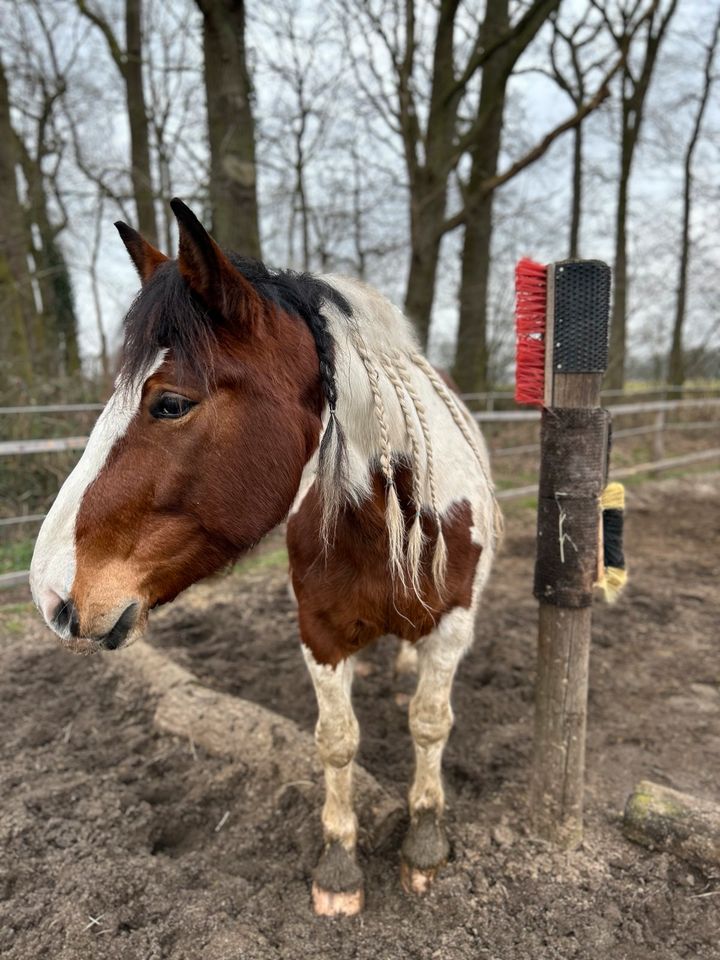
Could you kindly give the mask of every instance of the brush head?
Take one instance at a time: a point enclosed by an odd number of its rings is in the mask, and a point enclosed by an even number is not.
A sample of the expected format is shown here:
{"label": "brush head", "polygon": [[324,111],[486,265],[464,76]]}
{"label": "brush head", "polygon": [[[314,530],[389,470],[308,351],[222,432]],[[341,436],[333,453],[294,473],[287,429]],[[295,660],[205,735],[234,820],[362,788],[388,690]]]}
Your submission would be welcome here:
{"label": "brush head", "polygon": [[516,304],[516,376],[515,401],[522,404],[542,405],[544,396],[545,366],[545,343],[548,276],[546,267],[525,257],[517,263],[515,274]]}
{"label": "brush head", "polygon": [[558,374],[602,373],[607,369],[610,292],[610,269],[600,261],[566,260],[547,267],[525,258],[516,266],[516,385],[515,398],[518,403],[538,405],[552,405],[552,380]]}

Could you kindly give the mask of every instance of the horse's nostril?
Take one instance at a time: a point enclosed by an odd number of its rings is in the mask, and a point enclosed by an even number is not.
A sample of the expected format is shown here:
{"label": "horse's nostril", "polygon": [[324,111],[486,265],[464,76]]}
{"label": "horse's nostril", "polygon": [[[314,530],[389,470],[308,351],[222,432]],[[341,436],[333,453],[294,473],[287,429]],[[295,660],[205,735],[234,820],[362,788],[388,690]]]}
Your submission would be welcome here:
{"label": "horse's nostril", "polygon": [[134,625],[137,618],[139,603],[133,602],[125,609],[111,630],[104,636],[99,639],[99,643],[104,649],[111,650],[117,649],[125,639]]}
{"label": "horse's nostril", "polygon": [[71,635],[75,637],[79,636],[79,620],[77,610],[71,598],[69,598],[59,604],[52,619],[53,624],[59,631],[68,628]]}

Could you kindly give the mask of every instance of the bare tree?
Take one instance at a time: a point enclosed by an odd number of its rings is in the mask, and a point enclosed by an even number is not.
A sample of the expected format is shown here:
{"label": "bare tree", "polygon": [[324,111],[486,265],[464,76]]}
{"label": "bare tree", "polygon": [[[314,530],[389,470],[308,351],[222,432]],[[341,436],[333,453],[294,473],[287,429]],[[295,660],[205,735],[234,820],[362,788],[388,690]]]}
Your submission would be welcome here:
{"label": "bare tree", "polygon": [[[367,48],[364,63],[354,54],[356,73],[363,93],[395,135],[400,137],[409,186],[411,258],[405,297],[405,310],[414,321],[423,342],[428,340],[440,245],[445,233],[463,223],[463,217],[445,219],[450,179],[463,155],[481,143],[492,153],[493,128],[502,122],[502,112],[491,106],[487,76],[508,77],[516,61],[561,0],[534,0],[512,24],[506,0],[489,0],[483,21],[466,16],[461,0],[439,0],[430,49],[425,64],[420,34],[427,32],[427,24],[419,24],[419,4],[412,0],[378,3],[373,0],[340,0],[348,34],[348,46],[352,54],[358,14],[362,19]],[[469,126],[461,120],[469,99],[474,97],[481,72],[485,94]],[[379,46],[392,71],[393,83],[388,88],[374,50]]]}
{"label": "bare tree", "polygon": [[23,208],[17,192],[17,168],[20,162],[18,143],[11,123],[9,92],[3,63],[0,59],[0,213],[3,223],[3,243],[0,249],[0,308],[5,319],[0,328],[0,351],[5,358],[13,357],[15,371],[28,380],[32,377],[33,355],[37,349],[38,326],[37,314],[28,262],[28,256],[31,242]]}
{"label": "bare tree", "polygon": [[463,204],[461,210],[445,224],[446,228],[462,223],[465,227],[459,300],[460,314],[456,355],[453,373],[458,385],[465,391],[483,390],[487,388],[490,356],[488,340],[488,286],[490,274],[494,195],[497,190],[543,156],[554,142],[565,133],[578,127],[609,95],[609,84],[624,62],[624,49],[607,68],[604,75],[571,116],[553,128],[502,171],[498,168],[508,81],[516,63],[552,11],[538,7],[533,18],[526,14],[524,28],[513,31],[510,40],[499,42],[508,36],[509,0],[489,0],[486,12],[487,45],[500,44],[483,69],[482,84],[476,116],[460,140],[472,157],[469,178],[461,189]]}
{"label": "bare tree", "polygon": [[176,243],[176,222],[169,206],[169,200],[178,193],[201,203],[207,200],[207,182],[209,178],[209,163],[204,143],[206,123],[205,110],[198,110],[197,90],[202,81],[202,42],[199,30],[188,29],[188,14],[197,14],[194,0],[169,5],[163,0],[146,0],[145,16],[151,31],[144,43],[148,113],[148,119],[157,169],[158,196],[162,202],[158,211],[158,225],[162,224],[161,247],[170,252]]}
{"label": "bare tree", "polygon": [[303,12],[298,0],[280,0],[271,10],[257,18],[264,42],[255,73],[275,90],[272,114],[265,119],[259,130],[261,163],[273,182],[271,203],[284,219],[287,209],[288,223],[282,234],[287,237],[287,256],[290,264],[308,271],[316,258],[321,262],[331,253],[327,248],[328,232],[324,219],[335,217],[348,197],[335,195],[332,199],[320,187],[324,174],[322,168],[328,168],[349,150],[346,144],[339,144],[333,134],[339,115],[338,101],[346,94],[342,84],[345,63],[333,23],[320,10],[313,19]]}
{"label": "bare tree", "polygon": [[[464,225],[463,277],[460,294],[461,331],[455,373],[462,387],[470,389],[487,379],[486,315],[493,192],[544,154],[558,137],[578,124],[607,97],[607,81],[619,67],[615,63],[597,89],[578,108],[573,116],[557,126],[500,174],[497,169],[508,81],[522,55],[557,6],[560,0],[534,0],[516,18],[511,20],[509,0],[489,0],[481,23],[470,19],[460,0],[440,0],[432,30],[431,49],[423,61],[420,36],[429,34],[428,24],[418,25],[418,5],[413,1],[376,4],[373,0],[339,0],[345,16],[349,49],[362,92],[394,135],[400,138],[409,186],[411,258],[404,307],[427,342],[435,288],[440,244],[445,234]],[[366,27],[366,57],[362,60],[357,54],[351,15],[359,13]],[[454,176],[458,185],[459,210],[447,216],[448,190]],[[392,70],[393,85],[384,82],[383,67],[376,62],[376,49],[381,49]],[[463,182],[456,173],[462,157],[470,157],[470,174]]]}
{"label": "bare tree", "polygon": [[[593,15],[594,7],[590,2],[576,18],[575,22],[566,27],[558,14],[553,17],[553,34],[548,53],[549,67],[541,71],[551,78],[567,96],[576,110],[580,109],[586,98],[591,79],[604,65],[608,56],[599,41],[604,25],[601,17]],[[572,171],[572,187],[570,199],[570,219],[568,249],[568,258],[578,258],[580,249],[580,234],[583,202],[583,145],[584,123],[578,123],[573,130]]]}
{"label": "bare tree", "polygon": [[[646,99],[660,47],[677,5],[677,0],[670,0],[661,12],[661,0],[654,0],[649,13],[644,16],[642,29],[638,31],[641,40],[624,60],[621,75],[621,89],[622,93],[621,120],[620,160],[616,214],[614,292],[610,338],[610,356],[606,383],[609,387],[618,389],[624,387],[626,352],[626,325],[628,302],[627,222],[630,178],[643,120]],[[624,51],[636,12],[635,0],[620,0],[616,17],[606,6],[596,5],[601,12],[619,50]]]}
{"label": "bare tree", "polygon": [[[66,85],[57,68],[53,49],[43,42],[46,23],[34,4],[26,17],[17,8],[12,40],[10,67],[14,88],[9,91],[5,71],[2,77],[4,166],[3,185],[3,207],[6,212],[8,254],[13,261],[12,275],[16,285],[13,314],[16,345],[26,360],[25,368],[46,376],[77,373],[80,363],[72,285],[59,237],[67,225],[67,217],[58,186],[58,179],[64,144],[57,128],[58,106],[65,94]],[[24,348],[18,339],[20,332],[18,307],[25,318],[26,342]],[[40,36],[29,34],[28,21],[34,26],[41,26]],[[16,126],[11,121],[8,111],[11,103],[18,121]],[[53,69],[45,71],[45,60],[52,60]],[[23,221],[22,228],[17,220],[19,208]]]}
{"label": "bare tree", "polygon": [[210,200],[213,234],[220,244],[252,257],[260,257],[255,154],[255,128],[252,107],[253,92],[247,62],[245,43],[246,16],[244,0],[195,0],[203,16],[204,64],[210,156]]}
{"label": "bare tree", "polygon": [[688,277],[691,243],[690,230],[693,194],[693,159],[700,136],[703,122],[715,77],[713,66],[720,33],[720,14],[719,12],[707,47],[703,75],[703,85],[698,101],[691,134],[684,153],[683,203],[679,270],[672,338],[668,366],[668,379],[672,385],[683,385],[685,378],[685,360],[683,344],[683,328],[685,323]]}
{"label": "bare tree", "polygon": [[125,0],[125,22],[126,42],[123,48],[108,19],[101,13],[89,5],[88,0],[76,0],[78,10],[101,31],[111,56],[124,82],[131,143],[130,174],[137,213],[138,229],[151,243],[158,244],[158,233],[154,202],[153,181],[151,167],[148,119],[143,82],[142,57],[142,0]]}

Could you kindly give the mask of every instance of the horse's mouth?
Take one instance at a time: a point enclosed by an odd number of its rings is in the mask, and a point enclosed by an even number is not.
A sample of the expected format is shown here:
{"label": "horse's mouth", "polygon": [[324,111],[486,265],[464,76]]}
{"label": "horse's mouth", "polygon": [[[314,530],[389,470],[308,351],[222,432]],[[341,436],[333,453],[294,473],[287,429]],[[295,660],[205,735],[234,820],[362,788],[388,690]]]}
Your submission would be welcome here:
{"label": "horse's mouth", "polygon": [[62,648],[76,655],[83,656],[89,656],[102,650],[103,649],[99,641],[93,638],[67,636],[63,636],[58,638]]}
{"label": "horse's mouth", "polygon": [[129,646],[143,631],[146,619],[138,602],[131,602],[126,607],[108,632],[100,636],[87,636],[79,635],[71,629],[64,629],[56,632],[63,648],[77,655],[86,656],[99,652],[108,651],[115,651]]}

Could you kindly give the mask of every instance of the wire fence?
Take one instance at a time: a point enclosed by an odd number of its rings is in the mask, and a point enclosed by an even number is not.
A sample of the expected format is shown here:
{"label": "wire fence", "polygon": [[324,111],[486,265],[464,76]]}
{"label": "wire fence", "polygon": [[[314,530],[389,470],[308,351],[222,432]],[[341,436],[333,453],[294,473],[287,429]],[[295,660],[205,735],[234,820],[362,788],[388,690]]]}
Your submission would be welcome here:
{"label": "wire fence", "polygon": [[[618,479],[681,468],[695,464],[720,460],[720,418],[695,420],[668,420],[668,414],[697,410],[714,411],[720,409],[720,397],[707,394],[720,392],[717,388],[660,386],[633,393],[634,397],[644,394],[669,396],[682,390],[683,399],[663,399],[607,404],[613,418],[651,415],[653,422],[613,430],[613,442],[626,438],[650,436],[652,455],[650,460],[613,469],[612,476]],[[473,411],[473,416],[479,424],[508,429],[514,425],[539,423],[540,411],[527,409],[495,410],[496,401],[512,399],[512,394],[503,392],[464,395],[463,399],[470,404],[483,403],[486,409]],[[50,454],[62,451],[81,451],[87,443],[87,436],[0,441],[0,457]],[[665,435],[670,432],[692,433],[715,430],[712,439],[715,445],[669,457],[665,455]],[[65,404],[16,407],[0,407],[0,415],[18,415],[82,413],[102,410],[102,404]],[[490,448],[492,459],[530,456],[540,451],[539,441]],[[28,513],[23,515],[0,518],[0,528],[7,529],[17,526],[42,523],[45,513]],[[537,482],[500,490],[497,497],[504,501],[527,497],[537,493]],[[0,574],[0,588],[26,583],[28,570],[18,570]],[[628,396],[623,391],[605,391],[604,397]],[[686,398],[684,394],[704,392],[704,396]]]}

